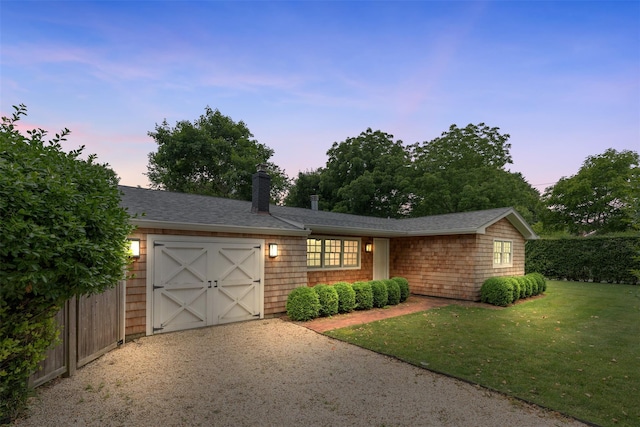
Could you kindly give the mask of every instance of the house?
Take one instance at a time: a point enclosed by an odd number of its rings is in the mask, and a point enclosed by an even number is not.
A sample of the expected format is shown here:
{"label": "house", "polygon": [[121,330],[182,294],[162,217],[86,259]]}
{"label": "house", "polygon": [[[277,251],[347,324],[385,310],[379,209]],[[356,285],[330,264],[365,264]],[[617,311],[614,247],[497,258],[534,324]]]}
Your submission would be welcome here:
{"label": "house", "polygon": [[506,208],[406,219],[389,219],[269,205],[269,175],[262,170],[253,175],[253,201],[245,201],[122,186],[122,204],[132,215],[132,223],[137,227],[130,239],[139,243],[140,253],[131,266],[134,277],[126,282],[126,336],[148,335],[209,325],[267,317],[283,313],[289,292],[296,287],[343,281],[352,282],[400,276],[407,278],[413,294],[477,301],[480,297],[480,288],[486,277],[524,274],[525,240],[538,238],[525,220],[512,208]]}

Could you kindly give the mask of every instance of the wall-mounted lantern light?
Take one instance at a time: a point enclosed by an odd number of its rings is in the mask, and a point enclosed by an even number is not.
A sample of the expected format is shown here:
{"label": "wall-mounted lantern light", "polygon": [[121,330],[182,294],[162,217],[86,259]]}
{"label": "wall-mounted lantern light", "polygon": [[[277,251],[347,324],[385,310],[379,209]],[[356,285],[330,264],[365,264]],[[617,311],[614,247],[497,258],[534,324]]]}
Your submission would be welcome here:
{"label": "wall-mounted lantern light", "polygon": [[365,246],[365,252],[367,253],[371,253],[373,250],[373,244],[371,243],[366,243]]}
{"label": "wall-mounted lantern light", "polygon": [[130,238],[129,241],[129,255],[134,258],[140,258],[140,239],[134,238]]}
{"label": "wall-mounted lantern light", "polygon": [[278,256],[278,245],[274,243],[269,243],[268,248],[269,246],[269,256],[270,258],[274,258]]}

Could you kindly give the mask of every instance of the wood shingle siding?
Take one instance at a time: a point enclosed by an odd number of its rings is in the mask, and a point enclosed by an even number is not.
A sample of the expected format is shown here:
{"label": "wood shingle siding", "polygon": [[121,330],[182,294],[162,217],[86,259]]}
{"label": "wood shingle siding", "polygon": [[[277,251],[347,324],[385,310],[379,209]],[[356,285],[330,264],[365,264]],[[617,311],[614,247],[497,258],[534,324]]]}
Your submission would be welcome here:
{"label": "wood shingle siding", "polygon": [[[506,219],[502,219],[487,228],[486,234],[473,234],[442,236],[396,238],[391,240],[390,253],[390,275],[405,277],[409,282],[412,293],[422,295],[478,301],[482,284],[487,278],[497,276],[515,276],[524,274],[524,238]],[[493,263],[493,239],[513,240],[513,262],[511,267],[494,268]]]}
{"label": "wood shingle siding", "polygon": [[130,273],[134,276],[126,282],[126,322],[125,333],[128,337],[141,335],[145,334],[146,329],[147,285],[147,235],[197,236],[217,238],[256,238],[264,240],[266,245],[273,242],[279,245],[279,256],[275,258],[269,258],[266,250],[263,251],[265,259],[264,308],[264,315],[268,317],[285,311],[286,300],[289,293],[293,288],[307,285],[306,264],[306,238],[294,236],[275,236],[244,233],[239,234],[181,230],[138,228],[131,237],[140,239],[141,245],[141,257],[133,262]]}

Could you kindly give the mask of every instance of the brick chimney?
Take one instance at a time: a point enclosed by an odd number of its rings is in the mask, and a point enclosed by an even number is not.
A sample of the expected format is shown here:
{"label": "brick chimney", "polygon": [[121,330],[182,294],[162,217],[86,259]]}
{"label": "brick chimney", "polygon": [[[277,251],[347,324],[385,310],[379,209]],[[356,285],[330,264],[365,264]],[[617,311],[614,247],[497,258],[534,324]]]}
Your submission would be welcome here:
{"label": "brick chimney", "polygon": [[257,167],[257,172],[252,175],[252,206],[251,211],[254,213],[260,213],[269,214],[270,189],[270,176],[266,171],[268,166],[264,164],[259,164]]}

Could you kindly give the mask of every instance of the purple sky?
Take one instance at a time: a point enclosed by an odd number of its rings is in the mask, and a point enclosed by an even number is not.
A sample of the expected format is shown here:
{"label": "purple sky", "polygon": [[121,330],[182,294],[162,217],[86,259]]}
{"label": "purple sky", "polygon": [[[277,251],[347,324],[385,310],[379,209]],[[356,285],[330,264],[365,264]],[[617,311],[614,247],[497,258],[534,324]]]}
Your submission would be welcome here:
{"label": "purple sky", "polygon": [[64,146],[70,150],[82,145],[119,174],[122,184],[146,186],[147,155],[157,147],[147,133],[165,118],[173,126],[178,120],[196,120],[208,105],[237,121],[244,121],[258,141],[276,150],[272,160],[294,178],[301,171],[324,166],[332,143],[356,136],[368,127],[390,133],[407,144],[432,140],[455,123],[461,127],[482,122],[511,135],[512,171],[520,172],[540,191],[561,177],[575,174],[587,156],[601,154],[608,148],[640,150],[640,1],[549,1],[295,2],[134,1],[64,2],[5,1],[0,2],[0,110],[4,116],[12,112],[11,106],[23,103],[29,108],[26,127],[42,127],[52,134],[67,126],[73,132]]}

